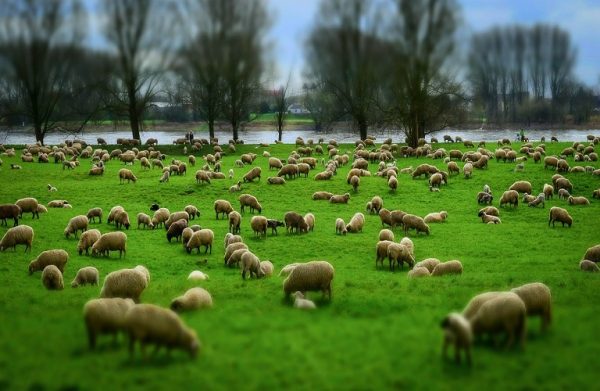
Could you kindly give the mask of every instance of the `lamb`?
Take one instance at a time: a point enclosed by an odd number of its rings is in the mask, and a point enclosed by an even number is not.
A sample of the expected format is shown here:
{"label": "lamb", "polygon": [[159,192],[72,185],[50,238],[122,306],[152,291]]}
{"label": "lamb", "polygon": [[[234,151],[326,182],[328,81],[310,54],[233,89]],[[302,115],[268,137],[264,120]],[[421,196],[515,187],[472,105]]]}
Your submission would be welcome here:
{"label": "lamb", "polygon": [[228,214],[229,225],[229,232],[233,233],[234,234],[240,233],[241,230],[240,225],[241,227],[241,222],[242,216],[237,211],[233,211]]}
{"label": "lamb", "polygon": [[213,302],[212,297],[209,292],[204,289],[199,287],[195,287],[188,290],[183,295],[173,299],[170,305],[171,310],[178,312],[188,311],[200,309],[205,308],[209,308],[213,306]]}
{"label": "lamb", "polygon": [[100,230],[95,229],[91,229],[83,232],[78,243],[77,247],[79,255],[83,255],[82,254],[85,249],[86,255],[90,254],[88,252],[89,248],[93,246],[93,245],[101,236]]}
{"label": "lamb", "polygon": [[430,273],[428,269],[424,267],[417,267],[416,265],[408,272],[407,277],[410,278],[415,278],[426,277],[430,276]]}
{"label": "lamb", "polygon": [[152,223],[156,229],[157,228],[161,226],[159,225],[165,225],[164,223],[169,219],[170,215],[170,211],[166,208],[160,208],[154,212],[152,219]]}
{"label": "lamb", "polygon": [[261,278],[265,275],[263,271],[260,266],[260,261],[258,257],[250,251],[246,251],[246,252],[242,254],[240,262],[240,267],[242,271],[241,275],[244,280],[248,272],[251,279],[253,275],[257,278]]}
{"label": "lamb", "polygon": [[135,183],[137,180],[137,178],[129,169],[121,168],[118,173],[120,181],[120,183],[124,183],[126,179],[128,183],[131,181]]}
{"label": "lamb", "polygon": [[253,216],[250,223],[252,229],[255,235],[262,236],[266,237],[267,229],[268,222],[266,217],[262,216]]}
{"label": "lamb", "polygon": [[28,197],[30,198],[25,198],[17,200],[14,204],[21,208],[21,212],[20,217],[22,217],[22,214],[27,212],[31,212],[32,214],[32,219],[36,217],[39,219],[38,206],[38,201],[34,198]]}
{"label": "lamb", "polygon": [[354,214],[350,221],[346,226],[346,230],[349,232],[353,233],[362,232],[363,227],[365,222],[365,218],[363,214],[359,212]]}
{"label": "lamb", "polygon": [[186,245],[186,250],[189,254],[195,247],[198,254],[200,251],[200,247],[203,246],[205,247],[205,255],[208,250],[211,255],[212,253],[212,244],[214,240],[214,232],[209,229],[202,229],[194,233]]}
{"label": "lamb", "polygon": [[529,202],[528,205],[530,207],[536,207],[541,204],[543,208],[544,206],[545,208],[545,197],[544,193],[540,193],[535,199]]}
{"label": "lamb", "polygon": [[408,263],[408,264],[411,269],[414,265],[414,258],[411,253],[408,247],[402,244],[394,243],[390,243],[387,248],[387,254],[389,265],[390,270],[394,271],[394,261],[403,269],[404,262]]}
{"label": "lamb", "polygon": [[508,190],[503,193],[503,194],[500,200],[500,207],[501,207],[506,204],[513,205],[517,208],[519,200],[519,195],[517,191],[515,190]]}
{"label": "lamb", "polygon": [[298,291],[304,292],[309,291],[315,291],[319,290],[331,300],[332,291],[331,284],[334,277],[334,268],[328,261],[310,261],[312,262],[302,263],[295,266],[287,278],[283,281],[283,288],[286,299],[292,293]]}
{"label": "lamb", "polygon": [[135,304],[132,299],[113,298],[90,299],[84,306],[83,313],[87,331],[90,349],[94,349],[96,345],[97,336],[101,334],[112,334],[116,337],[117,332],[124,330],[124,321],[126,312]]}
{"label": "lamb", "polygon": [[267,179],[267,183],[273,185],[284,185],[286,182],[284,178],[282,177],[270,177]]}
{"label": "lamb", "polygon": [[591,247],[587,249],[584,255],[583,259],[588,260],[589,260],[596,263],[600,262],[600,244]]}
{"label": "lamb", "polygon": [[506,345],[506,349],[512,346],[516,338],[520,339],[522,348],[524,346],[526,330],[526,306],[517,294],[510,292],[500,292],[497,296],[483,303],[471,320],[472,331],[475,336],[485,333],[492,333],[505,332],[508,336]]}
{"label": "lamb", "polygon": [[438,212],[430,213],[423,218],[425,219],[423,219],[425,223],[439,223],[443,222],[447,219],[448,213],[445,211],[440,211],[442,212]]}
{"label": "lamb", "polygon": [[92,285],[98,285],[99,279],[99,273],[97,268],[90,266],[79,269],[75,278],[71,283],[71,287],[75,288],[81,285],[91,284]]}
{"label": "lamb", "polygon": [[13,227],[16,227],[18,224],[19,216],[22,214],[21,209],[18,205],[14,204],[2,204],[0,207],[0,220],[2,220],[2,225],[7,226],[7,219],[13,219]]}
{"label": "lamb", "polygon": [[346,193],[342,195],[333,195],[329,198],[329,202],[332,203],[336,203],[347,204],[349,199],[350,199],[350,194],[348,193]]}
{"label": "lamb", "polygon": [[266,260],[260,262],[260,268],[264,276],[270,276],[273,274],[274,268],[273,263],[270,261]]}
{"label": "lamb", "polygon": [[145,355],[145,345],[149,343],[155,344],[157,349],[162,346],[165,346],[169,352],[173,348],[179,348],[188,352],[192,358],[195,358],[199,349],[200,345],[197,337],[195,331],[185,325],[181,319],[171,310],[162,308],[152,304],[141,304],[133,307],[128,310],[125,316],[125,327],[130,337],[129,347],[130,355],[133,355],[135,342],[139,340],[141,345],[142,355]]}
{"label": "lamb", "polygon": [[329,192],[323,191],[319,191],[314,193],[313,192],[312,199],[315,200],[329,200],[333,195],[334,194]]}
{"label": "lamb", "polygon": [[479,192],[477,196],[477,200],[478,204],[486,204],[491,205],[491,204],[493,200],[493,196],[491,194],[481,191],[483,192]]}
{"label": "lamb", "polygon": [[149,228],[153,229],[154,228],[154,224],[153,224],[151,219],[150,216],[144,213],[138,213],[137,216],[137,226],[139,230],[140,225],[144,225],[145,228]]}
{"label": "lamb", "polygon": [[442,354],[445,360],[447,357],[447,349],[450,344],[454,345],[455,362],[460,364],[460,351],[464,350],[466,358],[467,364],[471,366],[471,346],[473,342],[473,335],[469,321],[462,315],[458,313],[451,313],[445,317],[441,323],[441,326],[444,331],[444,339],[442,351]]}
{"label": "lamb", "polygon": [[142,266],[138,266],[131,269],[122,269],[111,272],[105,278],[103,286],[99,297],[104,298],[118,297],[125,298],[130,298],[136,303],[140,303],[140,296],[149,283],[149,276],[147,273],[147,269]]}
{"label": "lamb", "polygon": [[249,206],[250,208],[250,213],[252,213],[255,209],[259,213],[263,212],[262,211],[262,207],[258,201],[255,197],[249,194],[242,194],[238,199],[240,202],[241,211],[243,214],[245,206]]}
{"label": "lamb", "polygon": [[47,203],[48,207],[53,208],[64,208],[67,203],[68,205],[68,201],[64,200],[53,200]]}
{"label": "lamb", "polygon": [[242,182],[240,181],[238,181],[237,184],[233,185],[229,188],[229,192],[232,193],[241,191],[241,186]]}
{"label": "lamb", "polygon": [[186,211],[179,211],[173,213],[169,215],[169,217],[165,223],[164,222],[165,229],[167,229],[168,230],[173,223],[183,219],[187,222],[190,220],[189,215]]}
{"label": "lamb", "polygon": [[404,228],[404,234],[408,236],[409,229],[415,229],[417,234],[420,232],[424,232],[426,235],[430,235],[430,228],[421,217],[415,215],[409,214],[405,214],[402,219],[402,221]]}
{"label": "lamb", "polygon": [[183,230],[188,226],[188,222],[184,219],[181,219],[176,221],[170,225],[166,235],[168,242],[170,243],[172,238],[175,238],[178,242],[183,234]]}
{"label": "lamb", "polygon": [[228,175],[229,179],[232,179],[234,175],[234,171],[235,170],[231,169],[228,171]]}
{"label": "lamb", "polygon": [[394,234],[391,230],[387,229],[381,229],[379,235],[379,241],[387,240],[388,241],[394,241]]}
{"label": "lamb", "polygon": [[571,205],[588,205],[590,204],[589,200],[586,197],[580,196],[577,197],[571,196],[569,197],[568,198],[568,203]]}
{"label": "lamb", "polygon": [[108,256],[110,251],[119,251],[119,258],[126,253],[126,245],[127,237],[125,233],[121,232],[109,232],[102,235],[92,246],[92,256],[104,255]]}
{"label": "lamb", "polygon": [[31,261],[28,268],[30,275],[37,271],[42,271],[46,266],[51,265],[56,266],[63,274],[65,266],[68,261],[69,256],[67,252],[61,249],[57,249],[53,250],[46,250],[39,254],[37,258]]}
{"label": "lamb", "polygon": [[479,217],[481,217],[483,223],[488,224],[492,223],[493,224],[501,224],[501,220],[499,217],[486,213],[486,211],[482,210],[480,210],[478,214]]}
{"label": "lamb", "polygon": [[551,222],[554,228],[556,221],[561,222],[563,227],[567,224],[569,228],[572,226],[573,220],[567,210],[556,206],[550,209],[548,227]]}
{"label": "lamb", "polygon": [[558,188],[558,193],[559,199],[563,199],[567,200],[571,195],[570,195],[569,191],[563,188],[559,189]]}
{"label": "lamb", "polygon": [[208,280],[209,278],[209,276],[205,273],[202,272],[198,270],[194,270],[196,271],[192,271],[188,276],[188,280],[195,281],[201,281]]}
{"label": "lamb", "polygon": [[94,222],[97,217],[100,224],[101,223],[102,217],[103,212],[101,208],[97,207],[96,208],[92,208],[87,211],[86,218],[87,216],[89,223]]}
{"label": "lamb", "polygon": [[42,283],[45,288],[49,290],[60,290],[64,289],[64,285],[62,272],[54,265],[48,265],[43,269],[42,276]]}
{"label": "lamb", "polygon": [[526,181],[517,181],[510,186],[509,190],[514,190],[520,193],[524,193],[531,194],[532,192],[532,186],[530,182]]}
{"label": "lamb", "polygon": [[292,296],[294,297],[294,308],[311,310],[317,308],[314,302],[305,298],[305,296],[300,291],[296,291]]}
{"label": "lamb", "polygon": [[314,231],[315,218],[314,214],[310,213],[307,213],[304,217],[304,219],[308,227],[308,231]]}
{"label": "lamb", "polygon": [[193,205],[188,205],[184,207],[184,211],[188,213],[190,219],[192,220],[196,217],[200,218],[200,213],[198,209],[198,208]]}
{"label": "lamb", "polygon": [[579,264],[579,266],[582,271],[591,272],[596,272],[600,271],[600,268],[596,263],[586,259],[583,259]]}
{"label": "lamb", "polygon": [[261,168],[259,167],[255,167],[252,169],[247,173],[243,176],[243,182],[251,182],[256,178],[258,178],[260,181],[261,173]]}
{"label": "lamb", "polygon": [[398,181],[396,177],[395,176],[391,176],[388,180],[388,187],[389,187],[391,191],[395,192],[397,189],[398,185]]}
{"label": "lamb", "polygon": [[346,235],[347,232],[346,225],[343,219],[339,218],[337,218],[335,224],[336,230],[336,234],[345,235]]}
{"label": "lamb", "polygon": [[68,224],[64,231],[64,236],[68,239],[71,234],[74,234],[75,238],[77,238],[77,232],[81,229],[82,233],[86,231],[88,227],[88,220],[87,216],[83,215],[79,215],[70,219]]}
{"label": "lamb", "polygon": [[527,284],[511,289],[511,292],[516,293],[524,303],[526,308],[527,316],[535,316],[537,315],[541,317],[541,330],[546,331],[551,322],[552,312],[552,303],[551,292],[548,286],[542,283],[537,282]]}
{"label": "lamb", "polygon": [[14,227],[10,228],[4,235],[0,241],[0,251],[3,251],[11,247],[16,251],[16,245],[21,244],[25,244],[25,253],[27,250],[31,251],[32,243],[34,236],[34,230],[30,226],[24,225]]}
{"label": "lamb", "polygon": [[432,272],[431,271],[432,276],[439,276],[449,274],[462,274],[463,270],[463,267],[460,261],[456,260],[452,260],[446,262],[440,263],[434,268]]}
{"label": "lamb", "polygon": [[267,219],[267,228],[271,228],[272,236],[273,234],[277,235],[277,227],[281,227],[285,226],[285,222],[280,221],[275,219]]}
{"label": "lamb", "polygon": [[435,268],[441,262],[436,258],[428,258],[415,264],[414,268],[422,267],[426,268],[429,272],[430,273],[432,273]]}
{"label": "lamb", "polygon": [[225,200],[216,200],[214,203],[214,209],[216,214],[216,218],[218,221],[220,213],[224,216],[228,215],[229,213],[233,211],[233,208],[229,201]]}

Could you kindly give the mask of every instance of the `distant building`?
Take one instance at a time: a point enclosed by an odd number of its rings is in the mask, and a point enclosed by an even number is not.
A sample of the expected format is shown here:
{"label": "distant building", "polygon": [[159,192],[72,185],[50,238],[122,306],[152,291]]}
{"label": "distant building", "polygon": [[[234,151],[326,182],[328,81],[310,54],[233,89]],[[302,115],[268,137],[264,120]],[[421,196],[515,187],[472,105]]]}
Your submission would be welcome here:
{"label": "distant building", "polygon": [[303,105],[298,103],[294,103],[294,104],[289,105],[287,110],[289,114],[309,114],[310,112]]}

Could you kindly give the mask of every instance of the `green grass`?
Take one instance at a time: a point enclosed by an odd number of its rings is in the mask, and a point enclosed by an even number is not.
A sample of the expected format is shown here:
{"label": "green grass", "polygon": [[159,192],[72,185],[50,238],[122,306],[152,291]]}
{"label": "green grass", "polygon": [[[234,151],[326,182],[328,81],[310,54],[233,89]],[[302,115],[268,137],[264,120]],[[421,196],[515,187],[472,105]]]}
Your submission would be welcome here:
{"label": "green grass", "polygon": [[[524,173],[513,173],[513,164],[490,162],[489,170],[476,170],[470,181],[455,175],[439,193],[428,192],[427,181],[400,175],[398,192],[390,194],[385,181],[376,176],[362,178],[359,190],[355,195],[344,179],[350,166],[343,167],[330,182],[315,182],[312,177],[293,180],[282,186],[269,186],[265,180],[270,175],[263,149],[248,145],[238,147],[238,154],[224,157],[223,172],[228,171],[242,152],[257,152],[256,164],[264,169],[261,182],[243,185],[243,191],[255,195],[263,205],[263,215],[281,219],[287,210],[316,214],[316,231],[298,236],[284,233],[264,239],[254,239],[249,227],[250,214],[246,213],[241,224],[244,240],[259,258],[272,260],[276,267],[275,276],[259,280],[242,280],[239,270],[223,268],[223,238],[227,230],[227,220],[214,220],[213,201],[224,197],[238,209],[237,194],[228,193],[229,186],[251,168],[235,169],[235,180],[214,180],[211,185],[196,185],[192,166],[186,176],[172,177],[169,183],[159,184],[159,170],[142,171],[138,162],[132,169],[140,180],[134,184],[119,184],[117,172],[123,165],[111,160],[103,177],[88,177],[88,159],[72,172],[53,164],[21,163],[19,158],[3,158],[0,170],[0,204],[31,195],[45,204],[52,199],[67,199],[74,209],[52,209],[34,221],[29,214],[21,220],[36,230],[32,253],[23,253],[23,246],[0,253],[0,302],[2,313],[0,332],[0,389],[14,390],[103,389],[291,389],[314,390],[345,389],[543,389],[592,389],[598,381],[593,368],[600,344],[596,337],[599,275],[580,272],[577,265],[587,247],[600,242],[600,203],[593,199],[589,207],[568,207],[565,201],[553,199],[542,209],[523,207],[501,210],[502,225],[485,225],[475,216],[479,208],[474,198],[487,182],[493,189],[496,207],[502,192],[518,179],[529,180],[538,192],[554,173],[528,161]],[[78,269],[92,264],[101,271],[101,279],[112,270],[146,264],[153,278],[141,301],[165,306],[193,285],[185,279],[191,270],[199,269],[210,274],[210,280],[200,284],[213,294],[215,308],[181,315],[185,322],[197,331],[203,347],[196,361],[177,350],[168,359],[163,351],[143,361],[138,350],[131,361],[122,336],[115,347],[108,336],[100,339],[98,351],[88,351],[81,309],[87,300],[97,297],[101,287],[69,288]],[[548,334],[540,335],[538,318],[529,321],[527,349],[504,352],[483,344],[474,347],[472,369],[441,360],[441,319],[450,311],[460,311],[473,295],[488,290],[501,290],[538,280],[551,286],[554,302],[554,321]],[[174,212],[191,203],[197,206],[203,215],[195,222],[216,232],[212,255],[186,254],[180,243],[167,243],[164,230],[128,230],[128,252],[122,260],[114,253],[107,259],[76,255],[76,238],[66,239],[62,233],[69,219],[99,205],[105,212],[103,223],[91,225],[104,233],[115,230],[104,221],[112,205],[124,205],[132,220],[155,201]],[[335,236],[334,221],[338,216],[348,220],[378,193],[388,209],[399,209],[422,216],[433,211],[448,210],[448,222],[431,225],[431,236],[409,234],[415,245],[416,258],[460,259],[464,266],[463,276],[408,280],[405,271],[375,270],[374,251],[381,224],[378,216],[367,214],[364,233]],[[320,301],[320,293],[308,294],[320,306],[316,312],[302,312],[283,301],[282,280],[276,275],[284,264],[319,259],[329,260],[336,269],[331,303]],[[27,263],[45,249],[64,248],[71,254],[65,273],[66,290],[51,293],[42,287],[39,274],[27,275]],[[575,220],[572,228],[547,227],[548,209],[555,204],[567,208]],[[574,184],[574,194],[590,197],[600,180],[587,174],[567,175]],[[313,192],[319,190],[353,194],[348,206],[310,200]],[[277,144],[266,149],[274,156],[286,158],[294,146]],[[398,159],[399,167],[415,166],[429,159]],[[566,144],[548,145],[548,153],[558,153]],[[173,147],[164,147],[170,158],[182,158]],[[22,164],[22,171],[10,171],[10,163]],[[48,182],[60,190],[56,193],[47,193]],[[396,241],[404,235],[397,229]]]}

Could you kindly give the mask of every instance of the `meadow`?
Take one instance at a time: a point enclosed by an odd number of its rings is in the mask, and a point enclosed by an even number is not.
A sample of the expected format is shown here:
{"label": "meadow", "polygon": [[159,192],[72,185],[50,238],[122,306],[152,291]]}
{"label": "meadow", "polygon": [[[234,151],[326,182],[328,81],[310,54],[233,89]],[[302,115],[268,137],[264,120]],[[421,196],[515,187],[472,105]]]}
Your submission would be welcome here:
{"label": "meadow", "polygon": [[[447,389],[590,389],[598,386],[593,364],[600,348],[596,330],[600,275],[579,271],[578,264],[587,248],[600,242],[600,202],[591,199],[592,191],[600,186],[600,178],[587,174],[565,174],[574,184],[573,194],[587,196],[591,206],[570,206],[555,196],[544,208],[501,208],[502,225],[485,225],[477,216],[476,195],[486,183],[491,186],[496,207],[503,191],[517,180],[529,180],[538,194],[555,172],[527,160],[524,172],[513,172],[514,164],[490,161],[488,169],[476,170],[470,180],[454,175],[439,193],[429,191],[427,181],[400,174],[398,191],[391,193],[381,177],[363,177],[357,193],[346,183],[347,164],[329,181],[312,180],[320,166],[307,177],[290,180],[283,186],[267,185],[267,176],[274,176],[262,151],[285,160],[295,145],[239,146],[236,153],[223,156],[222,171],[235,170],[235,179],[215,180],[209,185],[195,184],[194,173],[201,163],[189,168],[186,176],[173,176],[168,183],[159,183],[160,170],[143,170],[137,161],[132,168],[139,181],[120,185],[117,172],[124,165],[114,159],[108,163],[103,177],[87,176],[91,161],[84,159],[76,170],[63,170],[60,164],[21,163],[19,156],[0,159],[0,204],[31,196],[46,204],[53,199],[68,199],[73,209],[51,209],[36,220],[26,213],[20,223],[32,226],[36,233],[31,253],[24,253],[23,245],[0,253],[0,390],[185,389],[230,390]],[[186,279],[191,270],[203,270],[211,279],[198,284],[213,294],[214,308],[180,315],[197,332],[203,348],[194,361],[183,351],[174,351],[168,358],[163,350],[143,361],[138,349],[130,359],[123,335],[115,345],[109,337],[100,338],[97,350],[89,351],[82,315],[83,303],[99,296],[100,286],[71,288],[70,283],[79,268],[92,265],[100,269],[101,281],[108,272],[143,264],[151,271],[151,283],[142,295],[142,302],[168,306],[172,299],[194,285]],[[526,348],[505,351],[483,343],[474,347],[472,368],[441,359],[442,330],[439,323],[447,313],[461,310],[472,296],[488,290],[504,290],[533,281],[545,282],[553,291],[553,324],[545,335],[539,332],[539,319],[529,317]],[[216,220],[213,208],[215,199],[227,199],[239,211],[238,193],[227,192],[251,167],[235,168],[234,161],[245,151],[259,154],[253,165],[263,168],[261,181],[242,185],[242,193],[254,194],[263,205],[262,215],[282,220],[287,210],[316,215],[315,231],[300,235],[288,234],[280,227],[279,235],[256,238],[249,227],[250,213],[243,214],[241,234],[253,253],[276,264],[273,277],[242,280],[239,270],[223,267],[223,238],[228,228],[227,220]],[[375,194],[383,197],[384,207],[421,215],[445,209],[449,216],[445,223],[431,225],[431,235],[408,233],[415,245],[415,258],[459,259],[465,268],[462,275],[409,280],[406,268],[393,272],[375,267],[375,247],[381,227],[379,216],[367,214],[364,206]],[[133,222],[128,235],[127,253],[121,260],[115,252],[105,259],[76,254],[77,238],[66,239],[62,232],[70,218],[98,206],[104,210],[103,223],[90,225],[103,233],[116,230],[105,222],[109,210],[115,204],[124,206]],[[154,201],[173,212],[194,203],[202,214],[193,222],[216,233],[212,254],[187,254],[179,242],[167,243],[165,229],[138,229],[134,222],[137,212],[153,213],[148,209]],[[336,269],[331,303],[316,292],[308,294],[320,307],[314,312],[298,311],[284,300],[279,269],[288,263],[327,259]],[[28,275],[27,264],[45,249],[62,248],[69,252],[64,291],[46,291],[40,282],[40,273]],[[366,215],[364,232],[343,236],[335,235],[334,222],[338,216],[347,222],[358,211]],[[548,227],[548,210],[554,205],[566,208],[574,218],[573,227]],[[347,206],[311,200],[312,193],[319,190],[352,194]],[[406,167],[426,162],[445,169],[442,160],[399,158],[396,165]],[[171,159],[187,160],[180,148],[158,146]],[[547,154],[558,154],[568,143],[547,143]],[[459,143],[436,146],[466,151]],[[340,151],[352,154],[353,145],[341,145]],[[22,164],[23,170],[10,170],[10,163]],[[57,193],[48,193],[46,184],[59,188]],[[402,229],[395,229],[396,242],[403,237]],[[206,145],[197,157],[212,151]],[[377,164],[370,164],[370,171],[376,173]],[[1,236],[8,227],[0,227]]]}

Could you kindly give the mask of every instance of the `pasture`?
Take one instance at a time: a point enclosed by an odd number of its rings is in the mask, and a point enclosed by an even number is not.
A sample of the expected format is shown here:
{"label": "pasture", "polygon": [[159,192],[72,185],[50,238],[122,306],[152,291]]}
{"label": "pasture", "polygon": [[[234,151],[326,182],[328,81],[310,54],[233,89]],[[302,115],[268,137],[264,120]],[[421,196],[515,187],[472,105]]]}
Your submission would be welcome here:
{"label": "pasture", "polygon": [[[487,169],[475,170],[470,180],[454,174],[440,192],[430,192],[426,179],[414,179],[401,173],[397,192],[390,192],[384,179],[374,175],[378,164],[369,164],[372,177],[364,177],[356,194],[345,180],[351,164],[341,167],[331,181],[314,181],[314,175],[325,168],[320,165],[308,175],[279,186],[266,184],[271,175],[263,150],[284,160],[296,146],[290,145],[238,145],[236,153],[223,156],[223,173],[233,167],[235,177],[197,185],[193,173],[203,165],[201,156],[212,151],[207,145],[199,152],[196,167],[188,166],[187,175],[173,176],[168,183],[159,183],[160,169],[142,170],[138,161],[130,168],[138,178],[136,183],[120,184],[117,172],[124,164],[112,159],[101,177],[87,175],[92,161],[81,158],[81,167],[64,171],[60,164],[22,163],[19,157],[0,157],[0,204],[35,196],[45,206],[51,199],[67,199],[73,209],[50,209],[35,220],[25,213],[20,223],[33,227],[35,236],[31,253],[24,253],[22,245],[0,253],[0,300],[2,311],[0,334],[0,389],[72,390],[107,389],[295,389],[304,390],[353,389],[561,389],[590,389],[598,379],[592,367],[600,347],[596,330],[600,273],[583,273],[577,266],[586,249],[600,242],[600,201],[591,198],[593,189],[600,188],[600,177],[584,173],[564,175],[574,184],[573,194],[587,196],[590,206],[570,206],[555,195],[543,208],[532,208],[520,203],[517,208],[500,208],[501,225],[481,224],[476,196],[486,183],[492,188],[496,208],[502,192],[517,180],[530,180],[537,195],[555,172],[527,160],[524,172],[514,172],[514,163],[490,161]],[[173,351],[169,358],[163,350],[143,361],[138,348],[131,360],[124,335],[114,345],[110,337],[101,338],[97,350],[89,351],[82,316],[83,303],[98,296],[101,286],[69,287],[79,268],[92,265],[99,269],[101,282],[109,271],[145,264],[151,274],[151,282],[141,297],[142,302],[166,306],[189,288],[199,284],[213,294],[214,308],[180,315],[197,333],[203,347],[194,361],[183,351]],[[505,351],[484,343],[474,346],[472,368],[441,359],[442,330],[439,323],[448,312],[461,311],[471,297],[487,290],[505,290],[532,281],[544,282],[553,290],[553,322],[548,333],[540,334],[538,318],[529,318],[526,348]],[[226,219],[215,220],[213,201],[226,198],[239,211],[238,193],[227,192],[254,165],[262,168],[262,180],[243,184],[241,193],[254,194],[263,206],[262,215],[281,220],[287,211],[316,215],[315,232],[297,235],[280,228],[278,236],[254,237],[250,228],[250,212],[243,214],[241,234],[252,252],[276,265],[273,277],[242,280],[239,270],[223,267],[223,238],[229,227]],[[365,205],[375,195],[382,196],[386,209],[398,209],[421,216],[444,209],[450,217],[442,224],[430,224],[431,235],[410,233],[417,261],[430,257],[463,262],[463,275],[409,279],[405,270],[375,269],[375,247],[381,227],[379,216],[365,212]],[[75,238],[66,239],[62,232],[70,218],[99,206],[105,211],[102,223],[89,225],[104,233],[116,230],[105,222],[109,209],[120,204],[128,211],[132,224],[128,231],[127,254],[121,259],[113,251],[108,259],[77,255]],[[148,207],[155,202],[174,213],[190,203],[198,207],[202,216],[190,222],[215,231],[212,254],[187,254],[179,241],[167,242],[164,229],[138,229],[134,219],[138,212],[152,214]],[[319,308],[314,312],[299,311],[283,299],[281,267],[289,263],[327,259],[335,268],[332,301],[322,300],[319,292],[308,293]],[[64,274],[65,290],[48,292],[40,283],[40,272],[28,276],[27,264],[42,251],[57,248],[68,250],[70,257]],[[362,233],[335,235],[334,223],[337,216],[348,222],[355,212],[365,213],[366,223]],[[550,206],[565,207],[574,219],[573,227],[547,227]],[[312,193],[321,190],[352,195],[347,205],[311,200]],[[445,170],[443,160],[397,158],[398,168],[428,163]],[[234,161],[245,151],[259,155],[251,166],[234,168]],[[187,281],[188,273],[197,269],[209,274],[210,280],[197,284]],[[187,161],[180,147],[157,147],[171,158]],[[559,153],[568,143],[546,143],[548,155]],[[433,144],[437,147],[466,150],[461,144]],[[340,145],[340,151],[352,155],[353,145]],[[569,157],[568,163],[600,167],[599,162],[576,163]],[[395,229],[396,242],[404,236],[401,228]],[[21,164],[22,170],[10,170],[10,163]],[[53,184],[59,191],[49,193],[46,184]],[[8,227],[0,227],[2,236]]]}

